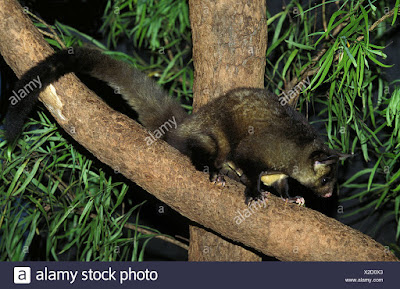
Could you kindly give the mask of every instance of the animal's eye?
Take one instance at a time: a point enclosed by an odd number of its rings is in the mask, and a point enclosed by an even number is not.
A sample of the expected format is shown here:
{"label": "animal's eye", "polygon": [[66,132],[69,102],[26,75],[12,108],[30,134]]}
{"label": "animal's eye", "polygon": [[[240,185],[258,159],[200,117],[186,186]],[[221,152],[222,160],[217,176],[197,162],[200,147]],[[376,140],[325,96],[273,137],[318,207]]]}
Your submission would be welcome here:
{"label": "animal's eye", "polygon": [[331,180],[331,178],[327,177],[323,178],[321,181],[321,185],[323,185],[323,186],[330,182]]}

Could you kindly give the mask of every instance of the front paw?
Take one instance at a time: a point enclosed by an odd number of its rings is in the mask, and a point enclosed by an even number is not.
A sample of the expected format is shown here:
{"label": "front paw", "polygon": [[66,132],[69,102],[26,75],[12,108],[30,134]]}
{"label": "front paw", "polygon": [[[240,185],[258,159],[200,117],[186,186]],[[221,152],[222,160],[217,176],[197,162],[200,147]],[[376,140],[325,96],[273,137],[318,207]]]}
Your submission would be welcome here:
{"label": "front paw", "polygon": [[263,191],[249,192],[251,191],[246,189],[245,196],[245,204],[249,206],[253,202],[260,202],[258,201],[264,202],[268,197],[270,193],[265,191]]}
{"label": "front paw", "polygon": [[298,204],[300,206],[305,206],[305,199],[303,197],[297,196],[295,197],[290,197],[285,199],[283,197],[283,201],[284,199],[287,204],[287,202]]}
{"label": "front paw", "polygon": [[214,174],[210,179],[210,181],[214,184],[219,187],[225,187],[226,182],[223,175],[219,174]]}

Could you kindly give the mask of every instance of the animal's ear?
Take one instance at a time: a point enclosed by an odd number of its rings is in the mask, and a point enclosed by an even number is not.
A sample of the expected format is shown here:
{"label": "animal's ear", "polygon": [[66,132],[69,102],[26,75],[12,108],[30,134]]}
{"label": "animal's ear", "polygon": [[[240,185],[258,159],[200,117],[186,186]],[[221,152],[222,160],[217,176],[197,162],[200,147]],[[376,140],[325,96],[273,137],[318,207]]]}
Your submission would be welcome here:
{"label": "animal's ear", "polygon": [[339,157],[336,153],[332,153],[324,151],[316,150],[318,151],[314,151],[310,156],[310,160],[311,159],[314,165],[314,166],[319,165],[329,165],[337,162],[339,158]]}
{"label": "animal's ear", "polygon": [[325,156],[321,158],[318,158],[314,159],[314,166],[329,165],[333,164],[338,162],[339,158],[339,156],[337,155],[328,155],[330,156]]}
{"label": "animal's ear", "polygon": [[337,153],[339,160],[345,160],[350,157],[354,157],[354,154],[349,154]]}
{"label": "animal's ear", "polygon": [[331,166],[337,163],[339,158],[337,154],[329,152],[323,151],[315,151],[311,156],[312,161],[312,165],[315,172],[318,172],[319,175],[327,174],[328,173],[332,170]]}
{"label": "animal's ear", "polygon": [[329,152],[323,151],[315,151],[311,154],[310,158],[312,159],[315,164],[325,165],[329,165],[337,162],[340,160],[345,160],[350,157],[354,157],[354,154],[346,154],[338,152],[334,150],[330,150]]}

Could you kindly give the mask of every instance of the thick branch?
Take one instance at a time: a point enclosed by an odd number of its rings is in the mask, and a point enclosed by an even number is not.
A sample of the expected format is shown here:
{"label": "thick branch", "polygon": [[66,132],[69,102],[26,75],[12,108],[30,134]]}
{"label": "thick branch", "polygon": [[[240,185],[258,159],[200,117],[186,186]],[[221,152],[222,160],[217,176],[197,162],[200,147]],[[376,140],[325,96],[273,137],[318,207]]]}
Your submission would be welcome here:
{"label": "thick branch", "polygon": [[248,1],[232,0],[214,1],[190,0],[190,17],[192,29],[193,47],[193,59],[195,66],[193,92],[200,96],[194,99],[194,110],[202,106],[202,105],[234,88],[241,87],[264,87],[264,79],[266,59],[265,55],[267,43],[267,26],[265,16],[266,9],[265,1]]}
{"label": "thick branch", "polygon": [[[194,67],[193,102],[194,112],[203,105],[231,89],[239,87],[264,87],[265,58],[267,39],[267,26],[265,16],[266,8],[264,0],[251,1],[244,3],[240,0],[190,0],[189,5],[193,44],[193,63]],[[190,247],[188,256],[190,261],[261,261],[261,257],[246,249],[198,227],[190,226]]]}
{"label": "thick branch", "polygon": [[[101,161],[115,169],[188,218],[230,239],[244,244],[266,254],[282,260],[310,260],[397,261],[396,257],[373,239],[337,221],[312,210],[283,202],[278,197],[270,196],[265,208],[256,209],[238,225],[239,213],[245,215],[247,207],[244,202],[242,185],[228,180],[226,188],[217,188],[210,183],[206,174],[195,170],[189,160],[167,144],[160,141],[147,146],[145,141],[146,131],[134,121],[108,107],[73,75],[67,75],[44,91],[40,97],[59,123],[73,138],[83,145]],[[0,52],[18,76],[41,59],[50,54],[51,50],[40,34],[23,13],[19,4],[14,0],[1,0],[0,5]]]}

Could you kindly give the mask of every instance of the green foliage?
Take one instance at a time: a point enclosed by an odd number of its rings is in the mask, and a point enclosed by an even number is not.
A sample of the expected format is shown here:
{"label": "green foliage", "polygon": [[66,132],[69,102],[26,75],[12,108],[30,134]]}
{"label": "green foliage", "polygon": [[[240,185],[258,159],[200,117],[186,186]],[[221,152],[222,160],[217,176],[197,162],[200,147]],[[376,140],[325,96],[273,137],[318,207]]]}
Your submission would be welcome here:
{"label": "green foliage", "polygon": [[[293,77],[300,80],[306,68],[316,69],[311,77],[310,84],[300,97],[300,107],[304,108],[308,102],[322,108],[318,113],[325,124],[330,145],[337,149],[362,155],[366,168],[358,172],[341,186],[357,192],[342,200],[356,199],[367,202],[360,209],[350,212],[347,216],[355,214],[372,207],[377,211],[390,205],[398,223],[396,237],[400,236],[399,208],[400,200],[400,171],[398,159],[400,155],[399,121],[400,99],[399,88],[387,82],[384,72],[390,65],[383,63],[386,57],[384,50],[386,44],[384,35],[395,23],[396,13],[400,1],[396,1],[396,6],[387,7],[383,1],[343,1],[326,17],[326,30],[315,30],[315,21],[321,21],[322,15],[317,13],[318,6],[314,6],[304,11],[297,1],[292,1],[287,5],[285,10],[269,18],[269,28],[273,33],[272,45],[268,48],[267,55],[277,61],[267,60],[267,76],[270,81],[269,85],[279,94]],[[370,32],[370,27],[382,17],[383,22]],[[390,8],[395,10],[394,17],[387,17]],[[315,63],[313,51],[320,52],[319,57]],[[318,93],[328,91],[325,97],[320,97]],[[337,5],[332,1],[326,1],[326,4]],[[288,22],[292,23],[287,28]]]}
{"label": "green foliage", "polygon": [[181,99],[187,105],[183,106],[189,110],[193,109],[190,105],[192,95],[193,73],[190,60],[191,54],[191,39],[188,4],[186,0],[165,0],[161,1],[151,0],[147,1],[133,0],[109,0],[105,9],[103,18],[104,23],[100,29],[107,35],[107,45],[116,47],[117,43],[120,38],[127,38],[132,41],[134,46],[138,48],[145,48],[148,60],[145,60],[135,53],[135,58],[140,59],[140,64],[147,67],[152,71],[149,75],[159,78],[159,83],[169,90],[170,93]]}
{"label": "green foliage", "polygon": [[104,15],[104,21],[102,29],[111,31],[108,35],[108,47],[112,43],[115,48],[118,38],[127,36],[132,37],[137,47],[145,46],[155,50],[161,48],[169,49],[172,47],[183,46],[187,46],[191,39],[188,8],[187,1],[183,0],[171,0],[157,1],[153,0],[147,1],[130,0],[126,1],[112,0],[107,3]]}
{"label": "green foliage", "polygon": [[[22,261],[31,258],[29,252],[33,250],[35,237],[42,243],[39,260],[59,260],[60,256],[69,260],[87,261],[91,260],[106,261],[124,260],[128,261],[143,260],[145,246],[139,241],[143,238],[145,242],[160,233],[146,234],[126,228],[126,225],[141,227],[138,223],[140,204],[133,205],[125,196],[129,188],[123,183],[114,181],[102,171],[92,166],[92,161],[75,150],[57,131],[55,125],[50,122],[43,113],[39,113],[40,121],[31,121],[25,126],[35,126],[42,127],[25,133],[15,146],[8,146],[4,140],[0,145],[1,178],[0,195],[0,207],[2,211],[0,221],[0,260]],[[136,224],[129,224],[132,220],[136,220]],[[125,213],[122,208],[129,208]]]}

